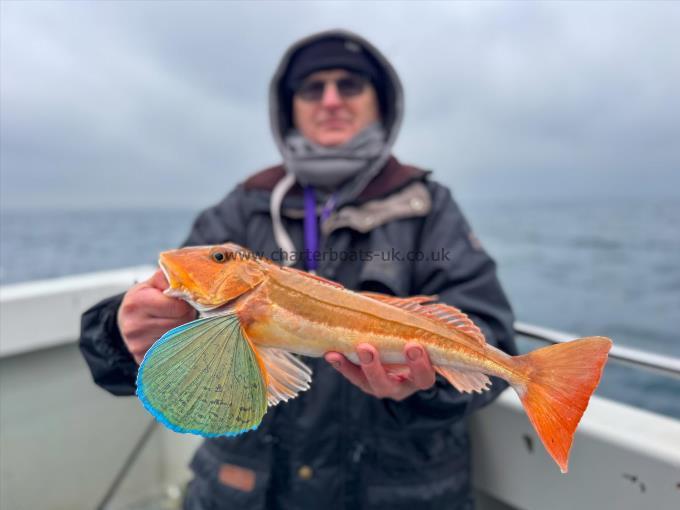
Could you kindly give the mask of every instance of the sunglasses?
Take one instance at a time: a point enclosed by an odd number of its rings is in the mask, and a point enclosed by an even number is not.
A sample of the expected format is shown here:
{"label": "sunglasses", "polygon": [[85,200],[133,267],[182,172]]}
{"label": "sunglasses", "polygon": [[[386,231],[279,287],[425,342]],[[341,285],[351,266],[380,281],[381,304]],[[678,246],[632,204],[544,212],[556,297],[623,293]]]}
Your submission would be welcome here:
{"label": "sunglasses", "polygon": [[305,82],[299,87],[295,93],[300,99],[310,102],[320,101],[324,94],[326,87],[329,83],[334,83],[338,93],[342,98],[348,98],[360,95],[364,90],[367,84],[367,80],[360,76],[356,75],[351,75],[334,80],[312,80]]}

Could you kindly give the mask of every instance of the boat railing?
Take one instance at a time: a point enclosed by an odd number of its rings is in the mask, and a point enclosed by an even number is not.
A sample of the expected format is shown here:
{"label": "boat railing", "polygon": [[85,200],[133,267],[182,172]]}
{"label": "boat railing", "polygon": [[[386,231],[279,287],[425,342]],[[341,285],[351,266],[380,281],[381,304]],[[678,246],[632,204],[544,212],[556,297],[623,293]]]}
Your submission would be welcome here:
{"label": "boat railing", "polygon": [[[662,355],[651,352],[620,345],[614,344],[609,354],[609,358],[635,367],[653,371],[661,374],[680,378],[680,359],[667,355]],[[578,337],[577,335],[556,330],[520,321],[514,323],[515,332],[519,335],[532,339],[554,344],[567,342]]]}
{"label": "boat railing", "polygon": [[[151,274],[152,266],[131,268],[0,287],[0,452],[0,508],[52,508],[126,510],[133,508],[160,508],[152,499],[161,496],[179,506],[181,491],[191,475],[186,466],[200,439],[173,433],[155,424],[135,399],[113,397],[95,386],[76,345],[82,312],[96,301],[122,291]],[[529,423],[515,394],[506,390],[495,403],[472,415],[473,482],[477,491],[479,510],[601,508],[605,509],[680,508],[680,420],[597,396],[593,397],[576,433],[568,475],[562,475],[544,450]],[[612,359],[677,377],[678,359],[614,345]],[[519,336],[556,344],[578,336],[520,322],[515,325]]]}

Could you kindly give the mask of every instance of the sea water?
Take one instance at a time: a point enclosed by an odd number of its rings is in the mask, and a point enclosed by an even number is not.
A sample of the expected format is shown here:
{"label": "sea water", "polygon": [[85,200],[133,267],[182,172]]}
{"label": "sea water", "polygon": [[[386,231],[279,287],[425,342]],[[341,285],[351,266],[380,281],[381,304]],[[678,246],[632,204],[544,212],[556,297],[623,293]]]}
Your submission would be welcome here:
{"label": "sea water", "polygon": [[[584,336],[602,335],[611,337],[618,344],[680,358],[680,199],[637,199],[626,200],[466,200],[461,205],[481,243],[497,262],[500,278],[519,320]],[[160,251],[180,245],[188,233],[197,211],[180,209],[154,210],[125,210],[58,211],[54,210],[4,210],[0,215],[0,285],[142,264],[154,264]],[[680,418],[680,380],[611,362],[608,366],[598,394]],[[523,340],[521,347],[524,351],[542,344]]]}

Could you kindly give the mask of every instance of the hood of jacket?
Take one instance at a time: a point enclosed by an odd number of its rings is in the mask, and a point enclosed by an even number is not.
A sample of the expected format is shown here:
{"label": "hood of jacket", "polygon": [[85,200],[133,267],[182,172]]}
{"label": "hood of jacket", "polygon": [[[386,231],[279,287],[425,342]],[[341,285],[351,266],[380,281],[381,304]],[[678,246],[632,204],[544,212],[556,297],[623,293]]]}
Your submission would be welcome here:
{"label": "hood of jacket", "polygon": [[270,83],[269,94],[269,103],[270,123],[273,137],[279,150],[286,160],[286,152],[285,137],[293,127],[292,118],[292,94],[285,85],[285,79],[290,69],[291,62],[300,50],[322,39],[339,37],[361,46],[368,56],[372,58],[381,74],[380,81],[383,85],[378,93],[381,97],[381,105],[382,123],[386,133],[386,141],[384,149],[385,161],[391,151],[399,132],[403,116],[404,102],[402,84],[394,68],[383,54],[369,42],[357,34],[341,29],[334,29],[313,34],[297,41],[285,52],[276,70]]}

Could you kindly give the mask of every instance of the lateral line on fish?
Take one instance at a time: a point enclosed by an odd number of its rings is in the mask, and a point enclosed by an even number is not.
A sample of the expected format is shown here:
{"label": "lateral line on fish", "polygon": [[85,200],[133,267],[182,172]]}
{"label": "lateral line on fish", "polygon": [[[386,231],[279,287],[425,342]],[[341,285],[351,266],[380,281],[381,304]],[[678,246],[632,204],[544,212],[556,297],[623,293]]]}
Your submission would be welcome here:
{"label": "lateral line on fish", "polygon": [[[508,354],[487,343],[481,345],[473,342],[469,344],[420,326],[411,324],[407,326],[435,336],[439,340],[435,345],[443,349],[451,349],[464,356],[463,349],[468,351],[467,355],[480,355],[486,358],[488,351],[495,351],[504,357]],[[364,310],[328,301],[310,294],[304,289],[290,286],[276,278],[271,278],[269,283],[277,286],[286,291],[294,293],[322,304],[330,308],[339,308],[352,313],[356,313],[367,317],[403,327],[402,322],[373,314]],[[492,364],[499,373],[511,374],[517,381],[526,381],[526,375],[517,367],[510,362],[506,363],[490,360]],[[471,372],[479,371],[467,367],[463,368],[452,365],[446,364],[440,366],[451,368],[455,370]],[[311,317],[305,317],[310,323],[322,325],[324,323]],[[277,306],[281,307],[292,313],[297,313],[296,311],[284,306],[278,301]],[[436,320],[422,315],[415,314],[416,317],[421,317],[426,320],[430,320],[436,324]],[[340,325],[336,327],[353,330],[358,328],[352,328],[345,325]],[[344,287],[339,289],[350,294],[355,294]],[[455,333],[467,336],[464,331],[455,331]],[[488,372],[488,375],[499,376],[492,372]],[[396,308],[399,310],[408,313],[407,311]],[[433,340],[421,339],[429,342]],[[385,304],[378,301],[374,303]],[[418,342],[419,338],[412,340]],[[450,333],[452,329],[446,329]]]}
{"label": "lateral line on fish", "polygon": [[[402,322],[378,316],[369,312],[349,306],[331,302],[312,295],[299,289],[287,285],[273,278],[272,277],[272,282],[276,285],[282,288],[297,294],[301,294],[305,297],[333,308],[340,308],[347,311],[364,315],[365,316],[398,325],[403,326]],[[450,340],[437,332],[430,332],[445,339]],[[345,288],[336,289],[351,294],[351,292]],[[420,327],[408,325],[411,327],[418,328],[424,331],[430,331]],[[318,322],[311,319],[307,319],[313,322]],[[427,318],[423,316],[419,316],[426,320]],[[379,302],[374,300],[378,304],[384,304]],[[406,312],[405,315],[409,315]],[[465,334],[462,331],[461,334]]]}
{"label": "lateral line on fish", "polygon": [[[494,351],[503,356],[508,356],[493,346],[486,343],[480,345],[471,338],[469,343],[452,338],[451,334],[458,334],[469,337],[464,331],[451,330],[441,323],[440,327],[445,327],[448,335],[443,334],[421,326],[409,324],[408,327],[433,336],[429,339],[414,337],[413,341],[433,342],[434,346],[443,350],[453,350],[458,356],[473,356],[483,358],[488,358],[488,351]],[[376,315],[365,310],[329,301],[311,294],[317,281],[300,279],[301,286],[292,286],[272,274],[268,284],[276,286],[288,293],[292,293],[321,304],[331,309],[341,309],[351,313],[359,314],[372,320],[377,320],[404,327],[404,323],[398,320]],[[519,381],[526,381],[525,374],[510,362],[506,363],[493,360],[488,360],[495,371],[481,372],[490,375],[509,374]],[[439,325],[435,319],[412,312],[389,306],[395,308],[407,316],[411,315]],[[453,364],[443,364],[439,366],[451,368],[455,370],[472,372],[480,370],[471,369],[466,365],[462,368]],[[284,305],[279,301],[275,305],[295,314],[299,312]],[[323,322],[308,316],[304,319],[318,325],[323,325]],[[341,291],[351,295],[356,293],[344,287],[338,288],[332,290]],[[335,327],[357,331],[358,329],[343,324]],[[386,304],[364,295],[373,304]],[[397,335],[403,339],[405,335]]]}
{"label": "lateral line on fish", "polygon": [[[463,350],[467,350],[469,355],[484,355],[484,350],[492,347],[487,344],[481,345],[475,343],[471,340],[470,346],[466,343],[432,330],[423,327],[418,325],[409,325],[407,326],[437,337],[438,342],[433,342],[438,347],[442,349],[452,349],[457,351],[457,354],[464,355]],[[360,309],[330,302],[312,295],[302,289],[296,288],[288,285],[273,277],[269,282],[275,285],[286,291],[301,295],[331,308],[340,308],[351,313],[359,314],[374,320],[379,320],[403,327],[403,323],[399,321],[382,317]],[[510,373],[518,378],[522,378],[522,374],[516,371],[513,367],[491,360],[493,365],[497,368],[499,372]],[[449,367],[462,371],[474,371],[467,368],[457,368],[452,365],[441,365]],[[305,317],[309,322],[317,324],[323,324],[323,322],[315,320],[310,317]],[[296,310],[291,310],[277,302],[277,306],[284,308],[292,313],[296,313]],[[436,321],[425,316],[415,315],[426,320],[430,320],[436,324]],[[461,331],[454,332],[460,334],[467,336],[465,332]],[[340,290],[350,293],[352,293],[345,288],[335,290]],[[384,304],[376,300],[374,304]],[[353,329],[343,325],[338,327]],[[414,338],[414,341],[418,342],[419,338]],[[435,339],[430,339],[426,341],[432,342]]]}

